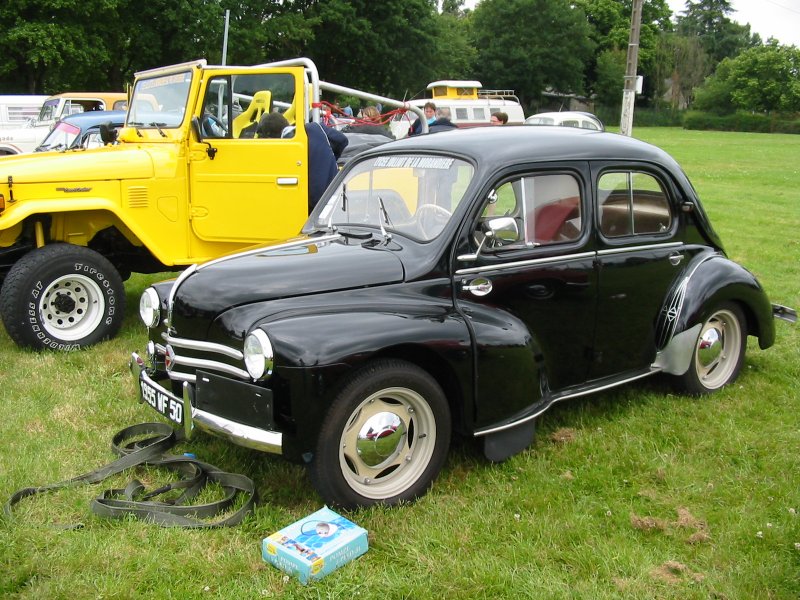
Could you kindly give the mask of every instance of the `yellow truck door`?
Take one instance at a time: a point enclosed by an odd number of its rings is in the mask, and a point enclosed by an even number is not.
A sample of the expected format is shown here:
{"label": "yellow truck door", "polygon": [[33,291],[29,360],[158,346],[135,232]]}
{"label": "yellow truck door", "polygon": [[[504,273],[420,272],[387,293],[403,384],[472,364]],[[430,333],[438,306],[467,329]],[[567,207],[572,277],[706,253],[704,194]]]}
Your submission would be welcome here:
{"label": "yellow truck door", "polygon": [[289,237],[298,233],[308,214],[307,138],[303,127],[298,127],[291,137],[268,139],[254,137],[254,131],[260,117],[266,112],[280,112],[292,118],[295,113],[302,115],[304,103],[304,76],[302,67],[288,67],[259,73],[226,71],[208,77],[201,90],[202,99],[195,114],[200,122],[201,140],[197,140],[195,132],[190,135],[190,159],[189,164],[191,229],[199,239],[211,242],[258,242]]}

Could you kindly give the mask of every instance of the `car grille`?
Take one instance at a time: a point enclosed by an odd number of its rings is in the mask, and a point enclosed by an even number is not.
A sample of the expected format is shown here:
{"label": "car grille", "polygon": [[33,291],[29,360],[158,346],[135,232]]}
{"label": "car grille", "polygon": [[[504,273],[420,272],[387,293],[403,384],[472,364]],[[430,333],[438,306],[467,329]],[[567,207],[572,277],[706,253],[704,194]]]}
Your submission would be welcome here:
{"label": "car grille", "polygon": [[243,355],[241,351],[222,344],[180,338],[166,335],[166,358],[170,380],[187,381],[192,383],[196,382],[196,371],[200,369],[230,376],[243,380],[250,380],[249,375],[245,368]]}

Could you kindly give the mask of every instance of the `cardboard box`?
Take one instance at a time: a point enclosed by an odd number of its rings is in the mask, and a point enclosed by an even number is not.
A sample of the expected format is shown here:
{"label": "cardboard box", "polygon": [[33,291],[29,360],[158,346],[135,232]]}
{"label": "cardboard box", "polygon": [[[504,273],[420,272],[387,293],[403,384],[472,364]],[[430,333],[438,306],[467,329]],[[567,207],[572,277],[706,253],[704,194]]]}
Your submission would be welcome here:
{"label": "cardboard box", "polygon": [[327,507],[325,507],[263,539],[262,544],[262,555],[264,560],[271,563],[283,571],[297,576],[301,583],[306,584],[309,579],[318,580],[334,570],[365,553],[368,548],[367,531]]}

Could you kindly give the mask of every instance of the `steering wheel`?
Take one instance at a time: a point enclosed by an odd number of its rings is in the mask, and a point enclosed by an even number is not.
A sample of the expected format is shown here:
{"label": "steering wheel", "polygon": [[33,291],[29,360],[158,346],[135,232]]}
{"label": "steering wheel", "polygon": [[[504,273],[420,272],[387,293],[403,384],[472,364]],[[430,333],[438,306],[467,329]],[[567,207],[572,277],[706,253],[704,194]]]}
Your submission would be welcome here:
{"label": "steering wheel", "polygon": [[421,229],[423,236],[427,239],[432,239],[438,235],[443,229],[452,215],[450,211],[436,204],[427,204],[418,208],[415,217]]}
{"label": "steering wheel", "polygon": [[204,137],[219,138],[223,138],[227,136],[227,127],[223,121],[211,114],[206,113],[202,116],[201,123]]}

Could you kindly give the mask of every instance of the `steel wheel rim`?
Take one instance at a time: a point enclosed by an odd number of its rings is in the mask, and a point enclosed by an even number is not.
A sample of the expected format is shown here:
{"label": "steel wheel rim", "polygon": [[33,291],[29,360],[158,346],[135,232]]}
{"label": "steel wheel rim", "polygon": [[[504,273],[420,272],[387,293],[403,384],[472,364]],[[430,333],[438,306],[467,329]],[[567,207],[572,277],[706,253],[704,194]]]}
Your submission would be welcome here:
{"label": "steel wheel rim", "polygon": [[46,332],[55,338],[66,341],[74,341],[84,338],[95,330],[102,320],[105,310],[105,300],[101,288],[94,280],[82,275],[66,275],[55,280],[48,285],[41,294],[38,307],[41,321]]}
{"label": "steel wheel rim", "polygon": [[[339,447],[339,462],[341,471],[348,486],[359,494],[367,498],[379,500],[394,497],[404,492],[420,478],[430,463],[434,451],[436,439],[436,423],[432,409],[421,395],[408,388],[394,387],[381,390],[371,395],[358,405],[351,415],[341,435]],[[388,438],[391,449],[380,452],[381,460],[364,452],[370,441],[370,424],[391,419],[383,415],[391,415],[396,428],[385,427],[372,437],[376,445]],[[390,432],[387,436],[380,432]]]}
{"label": "steel wheel rim", "polygon": [[723,386],[730,378],[738,365],[741,349],[742,334],[740,322],[732,312],[725,310],[721,310],[712,315],[703,326],[698,339],[695,350],[695,366],[697,375],[701,383],[708,389],[716,389]]}

